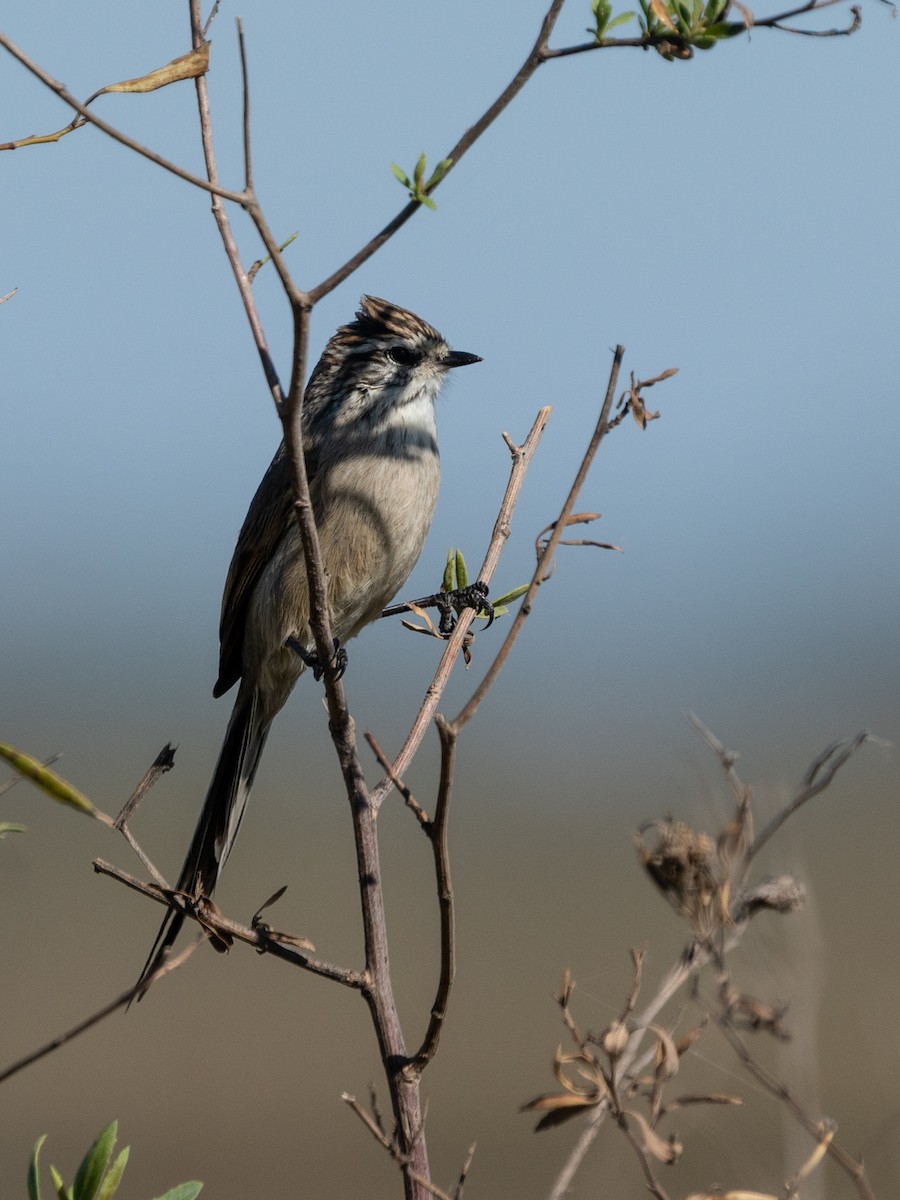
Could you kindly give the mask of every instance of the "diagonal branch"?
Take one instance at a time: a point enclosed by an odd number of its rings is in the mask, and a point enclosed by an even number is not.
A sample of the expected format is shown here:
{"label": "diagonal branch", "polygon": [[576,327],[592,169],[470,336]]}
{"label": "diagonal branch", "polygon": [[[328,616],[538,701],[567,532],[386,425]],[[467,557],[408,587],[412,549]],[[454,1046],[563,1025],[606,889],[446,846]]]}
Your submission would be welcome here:
{"label": "diagonal branch", "polygon": [[[552,0],[542,22],[539,34],[522,66],[501,94],[463,135],[445,157],[451,163],[442,179],[454,168],[463,156],[514,99],[548,56],[547,45],[565,0]],[[375,236],[328,277],[310,290],[309,297],[313,304],[332,291],[381,248],[421,207],[420,201],[411,201]],[[428,191],[430,195],[442,180],[438,180]]]}
{"label": "diagonal branch", "polygon": [[615,350],[606,393],[593,434],[554,528],[538,561],[531,583],[501,648],[473,695],[453,721],[453,725],[458,731],[472,718],[506,662],[532,608],[538,589],[545,578],[549,565],[564,534],[585,480],[605,434],[615,392],[619,369],[625,349],[618,345]]}
{"label": "diagonal branch", "polygon": [[[536,451],[551,413],[550,406],[540,410],[524,443],[520,446],[515,445],[506,434],[504,438],[512,456],[512,464],[506,490],[502,500],[479,576],[482,581],[489,582],[492,577],[504,545],[509,536],[512,516],[528,469]],[[396,776],[404,775],[430,724],[448,682],[454,664],[475,614],[470,608],[462,613],[450,638],[415,720],[392,766]],[[372,802],[376,812],[393,785],[390,777],[385,777],[372,791]]]}

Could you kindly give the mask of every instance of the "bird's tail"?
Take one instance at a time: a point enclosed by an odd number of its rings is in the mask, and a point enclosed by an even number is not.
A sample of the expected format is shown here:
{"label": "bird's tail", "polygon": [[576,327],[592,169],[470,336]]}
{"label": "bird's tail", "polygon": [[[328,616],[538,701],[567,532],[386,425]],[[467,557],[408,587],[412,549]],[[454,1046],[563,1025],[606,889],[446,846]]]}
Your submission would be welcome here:
{"label": "bird's tail", "polygon": [[[257,693],[241,690],[238,695],[196,829],[175,889],[193,898],[212,896],[220,873],[236,838],[271,722],[260,722]],[[163,922],[138,982],[137,999],[142,998],[148,980],[160,966],[177,937],[184,921],[184,915],[170,908]]]}

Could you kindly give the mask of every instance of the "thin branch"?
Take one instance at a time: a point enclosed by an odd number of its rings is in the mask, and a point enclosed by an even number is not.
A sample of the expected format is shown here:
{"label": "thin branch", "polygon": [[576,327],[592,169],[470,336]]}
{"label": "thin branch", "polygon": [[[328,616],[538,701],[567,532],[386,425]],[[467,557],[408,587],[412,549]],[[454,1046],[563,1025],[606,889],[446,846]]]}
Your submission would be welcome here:
{"label": "thin branch", "polygon": [[636,1154],[647,1183],[647,1191],[659,1200],[672,1200],[657,1178],[652,1168],[649,1156],[641,1143],[632,1131],[626,1116],[623,1112],[619,1120],[619,1125]]}
{"label": "thin branch", "polygon": [[[430,195],[458,163],[463,156],[512,101],[546,59],[548,43],[565,0],[552,0],[542,22],[538,37],[520,69],[497,99],[463,135],[445,157],[450,161],[450,166],[441,179],[429,191]],[[419,201],[410,201],[387,225],[331,275],[310,290],[309,299],[313,304],[332,291],[352,274],[382,246],[422,207]]]}
{"label": "thin branch", "polygon": [[436,722],[441,744],[441,771],[434,821],[428,825],[428,834],[433,853],[440,914],[440,975],[435,999],[432,1005],[429,1025],[419,1050],[413,1056],[410,1066],[419,1076],[435,1055],[448,1010],[456,963],[454,898],[450,865],[448,831],[450,805],[458,734],[439,713]]}
{"label": "thin branch", "polygon": [[221,945],[227,948],[234,939],[245,942],[261,953],[266,953],[319,976],[330,979],[354,990],[363,990],[366,984],[364,973],[343,968],[320,959],[300,948],[306,941],[293,935],[275,933],[261,922],[250,928],[224,917],[211,902],[199,904],[182,894],[147,883],[125,872],[102,859],[94,859],[93,866],[96,872],[110,877],[165,906],[175,909],[188,919],[196,921],[202,928],[215,934]]}
{"label": "thin branch", "polygon": [[[239,250],[221,196],[214,191],[211,202],[212,211],[250,328],[268,387],[278,411],[284,402],[284,393],[273,361],[255,302],[250,276],[244,268]],[[214,145],[207,80],[205,74],[196,78],[195,82],[201,138],[207,174],[211,183],[218,185],[218,173]],[[245,197],[250,194],[251,184],[249,149],[249,114],[248,85],[242,29],[239,24],[239,36],[244,94]],[[201,27],[201,0],[190,0],[191,36],[195,47],[202,40],[205,32]]]}
{"label": "thin branch", "polygon": [[148,790],[155,784],[160,777],[174,767],[175,748],[168,742],[163,748],[133,791],[114,820],[114,828],[121,830],[131,818]]}
{"label": "thin branch", "polygon": [[537,591],[543,580],[548,566],[567,527],[568,519],[572,513],[599,446],[607,431],[607,423],[614,398],[619,369],[625,349],[618,345],[614,352],[607,389],[595,429],[553,531],[539,560],[530,584],[500,650],[470,699],[451,723],[459,730],[472,718],[506,662],[532,608]]}
{"label": "thin branch", "polygon": [[[646,49],[670,46],[691,47],[690,39],[671,29],[660,33],[643,32],[639,36],[606,38],[554,49],[546,49],[544,57],[546,61],[565,58],[600,50],[619,49]],[[757,29],[775,29],[784,32],[809,36],[831,37],[848,35],[857,31],[861,24],[861,12],[855,4],[850,9],[853,19],[848,28],[823,31],[813,31],[787,27],[781,24],[785,20],[848,2],[845,0],[810,0],[802,5],[773,16],[762,18],[753,17],[753,23],[749,27],[743,22],[733,22],[729,26],[733,33],[751,32]]]}
{"label": "thin branch", "polygon": [[[539,444],[551,412],[549,406],[540,410],[523,445],[517,447],[507,435],[503,435],[512,456],[510,475],[494,526],[488,548],[478,578],[486,582],[492,578],[503,547],[510,534],[512,516],[527,472]],[[472,609],[462,613],[451,636],[413,724],[394,762],[394,772],[401,777],[405,773],[430,725],[447,684],[454,664],[475,614]],[[392,786],[390,778],[385,778],[372,791],[372,804],[377,812]]]}
{"label": "thin branch", "polygon": [[255,194],[253,183],[251,138],[250,133],[250,94],[247,56],[242,19],[239,16],[236,20],[241,67],[242,89],[242,132],[245,178],[245,190],[251,194]]}
{"label": "thin branch", "polygon": [[0,30],[0,46],[5,49],[30,72],[87,122],[95,126],[108,136],[172,174],[201,189],[244,206],[246,200],[244,193],[236,192],[211,183],[170,161],[101,119],[72,95],[63,84],[54,79],[37,64],[4,34]]}
{"label": "thin branch", "polygon": [[[115,999],[90,1016],[0,1072],[0,1085],[18,1072],[63,1046],[91,1028],[120,1008],[127,1008],[139,990],[138,984],[133,984]],[[199,942],[195,942],[187,946],[174,958],[164,964],[147,982],[145,986],[150,986],[158,977],[175,969],[183,964],[195,950]]]}
{"label": "thin branch", "polygon": [[[834,743],[813,762],[804,779],[804,784],[788,805],[769,822],[754,841],[747,854],[748,863],[755,858],[763,847],[790,817],[810,800],[828,788],[838,772],[856,752],[872,739],[872,734],[863,730],[851,739]],[[822,768],[826,768],[821,775]]]}
{"label": "thin branch", "polygon": [[[436,1200],[454,1200],[454,1197],[417,1172],[410,1169],[408,1158],[394,1140],[385,1133],[378,1122],[360,1103],[355,1097],[347,1093],[343,1093],[341,1098],[363,1123],[378,1143],[387,1151],[390,1156],[403,1170],[405,1176],[424,1189]],[[471,1160],[466,1163],[466,1169]]]}
{"label": "thin branch", "polygon": [[431,822],[427,813],[414,796],[409,788],[395,772],[393,766],[374,736],[370,731],[365,731],[364,737],[372,749],[380,766],[403,799],[405,804],[409,807],[422,827],[427,832]]}
{"label": "thin branch", "polygon": [[[787,1085],[776,1078],[755,1058],[727,1015],[698,997],[698,1000],[718,1026],[745,1068],[762,1086],[783,1103],[788,1110],[812,1137],[821,1141],[820,1123],[812,1118],[795,1098]],[[867,1180],[864,1164],[846,1152],[832,1139],[827,1142],[826,1151],[851,1178],[862,1200],[875,1200],[875,1196]]]}

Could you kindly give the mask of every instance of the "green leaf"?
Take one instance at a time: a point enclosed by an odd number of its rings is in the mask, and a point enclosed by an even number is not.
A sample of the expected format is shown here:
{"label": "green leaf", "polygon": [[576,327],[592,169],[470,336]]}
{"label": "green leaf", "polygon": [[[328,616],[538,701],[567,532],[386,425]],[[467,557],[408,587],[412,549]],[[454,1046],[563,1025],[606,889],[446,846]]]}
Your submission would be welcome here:
{"label": "green leaf", "polygon": [[495,610],[500,605],[506,605],[511,603],[526,593],[530,585],[522,585],[506,593],[500,597],[494,603]]}
{"label": "green leaf", "polygon": [[49,1169],[52,1182],[57,1194],[58,1200],[72,1200],[71,1193],[65,1187],[63,1180],[61,1176],[55,1167],[51,1165]]}
{"label": "green leaf", "polygon": [[456,571],[457,587],[462,588],[468,587],[469,583],[469,578],[466,563],[461,549],[456,551]]}
{"label": "green leaf", "polygon": [[96,1200],[102,1181],[110,1162],[118,1132],[118,1124],[115,1119],[98,1135],[93,1144],[84,1157],[76,1173],[73,1188],[73,1200]]}
{"label": "green leaf", "polygon": [[25,832],[27,828],[23,825],[5,822],[0,822],[0,839],[4,838],[8,833],[17,832]]}
{"label": "green leaf", "polygon": [[607,23],[606,30],[608,31],[625,24],[632,19],[637,19],[637,13],[631,11],[619,14]]}
{"label": "green leaf", "polygon": [[608,26],[609,19],[612,12],[612,5],[610,0],[594,0],[591,7],[595,20],[595,25],[594,29],[588,29],[587,32],[592,33],[597,41],[601,40]]}
{"label": "green leaf", "polygon": [[108,1171],[97,1194],[97,1200],[111,1200],[118,1189],[130,1152],[130,1147],[125,1147],[119,1154]]}
{"label": "green leaf", "polygon": [[404,186],[412,190],[412,184],[407,175],[398,164],[392,162],[391,168],[394,175],[399,181]]}
{"label": "green leaf", "polygon": [[420,202],[423,205],[433,211],[437,208],[436,202],[423,193],[422,195],[416,197]]}
{"label": "green leaf", "polygon": [[443,179],[453,162],[452,158],[447,158],[440,161],[435,168],[426,185],[427,189],[433,188]]}
{"label": "green leaf", "polygon": [[442,580],[441,591],[448,592],[455,590],[456,584],[455,568],[456,566],[456,551],[452,546],[448,552],[447,559]]}
{"label": "green leaf", "polygon": [[422,153],[417,161],[414,171],[414,180],[417,194],[421,191],[426,164],[426,155]]}
{"label": "green leaf", "polygon": [[203,1187],[203,1183],[198,1181],[193,1181],[180,1184],[168,1191],[163,1195],[155,1199],[157,1200],[194,1200],[199,1194]]}
{"label": "green leaf", "polygon": [[89,815],[95,815],[96,810],[92,803],[76,788],[32,756],[9,745],[0,743],[0,757],[4,758],[22,776],[29,779],[54,799]]}
{"label": "green leaf", "polygon": [[48,1134],[44,1134],[40,1136],[34,1144],[27,1174],[27,1186],[28,1200],[42,1200],[39,1181],[39,1152]]}

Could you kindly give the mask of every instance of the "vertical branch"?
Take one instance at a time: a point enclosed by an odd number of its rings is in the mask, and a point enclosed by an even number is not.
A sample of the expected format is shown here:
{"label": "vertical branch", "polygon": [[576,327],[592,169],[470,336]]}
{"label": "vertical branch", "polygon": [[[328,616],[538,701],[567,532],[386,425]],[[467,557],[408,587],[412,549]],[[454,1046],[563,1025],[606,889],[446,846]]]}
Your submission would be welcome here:
{"label": "vertical branch", "polygon": [[458,734],[439,713],[435,719],[441,743],[441,770],[438,797],[433,821],[429,822],[427,830],[434,857],[440,916],[440,937],[441,945],[439,981],[428,1028],[421,1046],[412,1059],[411,1065],[419,1075],[435,1055],[448,1008],[450,994],[455,974],[455,912],[450,867],[448,834],[449,814]]}
{"label": "vertical branch", "polygon": [[[211,193],[211,208],[240,295],[269,389],[278,409],[284,398],[277,372],[274,366],[253,296],[251,282],[242,264],[239,250],[221,196],[216,192]],[[205,75],[199,75],[195,80],[201,138],[207,175],[210,183],[218,187],[219,181],[214,146],[207,80]],[[247,186],[250,187],[249,128],[249,105],[243,37],[239,27],[242,67],[244,78],[244,130]],[[189,0],[192,44],[196,50],[204,41],[199,0]]]}

